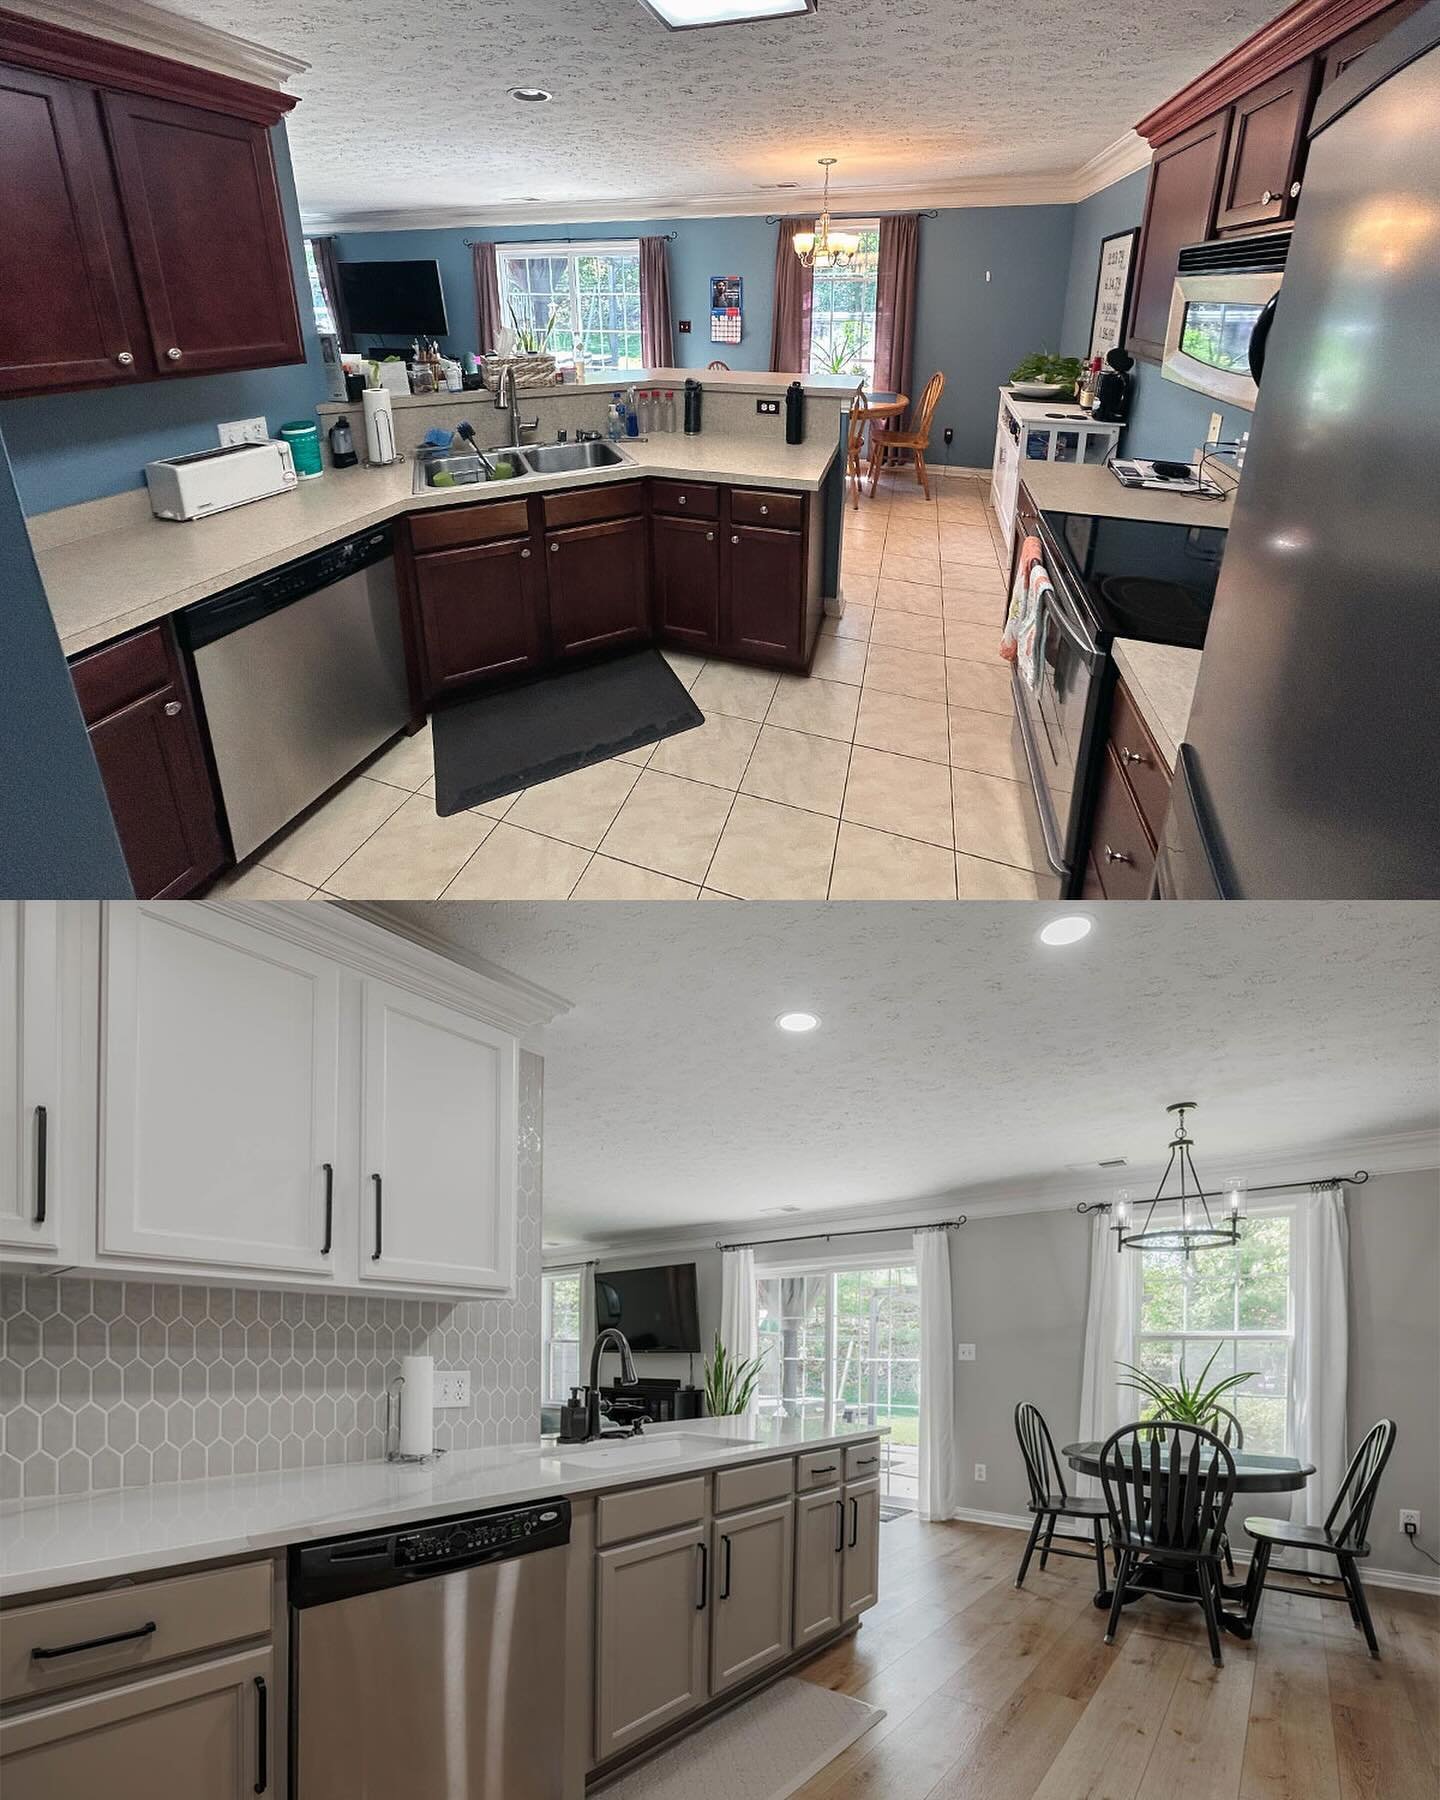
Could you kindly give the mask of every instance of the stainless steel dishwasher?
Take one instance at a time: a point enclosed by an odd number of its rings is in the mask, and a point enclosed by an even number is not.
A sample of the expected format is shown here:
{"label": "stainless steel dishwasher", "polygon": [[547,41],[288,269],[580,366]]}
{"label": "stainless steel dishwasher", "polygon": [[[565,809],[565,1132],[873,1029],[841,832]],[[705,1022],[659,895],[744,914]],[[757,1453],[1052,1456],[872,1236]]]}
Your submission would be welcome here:
{"label": "stainless steel dishwasher", "polygon": [[236,859],[242,861],[405,726],[410,713],[390,526],[360,533],[186,609],[179,617],[181,638],[192,658]]}
{"label": "stainless steel dishwasher", "polygon": [[562,1793],[567,1544],[570,1536],[570,1503],[558,1499],[433,1522],[408,1530],[296,1546],[290,1551],[291,1657],[291,1800],[558,1800]]}

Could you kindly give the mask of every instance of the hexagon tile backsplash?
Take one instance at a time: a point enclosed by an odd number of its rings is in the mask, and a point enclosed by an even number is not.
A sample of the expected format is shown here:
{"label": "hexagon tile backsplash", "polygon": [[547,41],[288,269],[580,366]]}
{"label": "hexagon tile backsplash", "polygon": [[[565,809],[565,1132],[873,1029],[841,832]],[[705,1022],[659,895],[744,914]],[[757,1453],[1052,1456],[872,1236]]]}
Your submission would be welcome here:
{"label": "hexagon tile backsplash", "polygon": [[521,1136],[517,1292],[515,1301],[419,1301],[8,1273],[0,1274],[0,1500],[44,1497],[195,1478],[374,1459],[383,1454],[384,1390],[404,1353],[432,1353],[440,1367],[471,1370],[471,1406],[436,1412],[436,1443],[451,1450],[521,1441],[538,1429],[543,1108],[543,1060],[526,1053],[520,1071]]}

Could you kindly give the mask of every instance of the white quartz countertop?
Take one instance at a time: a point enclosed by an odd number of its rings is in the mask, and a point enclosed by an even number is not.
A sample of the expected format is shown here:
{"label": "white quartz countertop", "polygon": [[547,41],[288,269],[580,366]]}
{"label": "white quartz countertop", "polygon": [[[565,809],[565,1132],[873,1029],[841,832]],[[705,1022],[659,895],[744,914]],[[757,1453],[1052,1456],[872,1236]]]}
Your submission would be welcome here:
{"label": "white quartz countertop", "polygon": [[1108,518],[1229,529],[1233,495],[1222,500],[1207,500],[1185,495],[1123,486],[1106,466],[1025,461],[1021,463],[1020,478],[1039,510],[1079,513]]}
{"label": "white quartz countertop", "polygon": [[884,1435],[884,1428],[812,1420],[721,1418],[650,1427],[641,1438],[586,1446],[560,1446],[549,1441],[448,1455],[422,1466],[370,1462],[116,1490],[88,1496],[20,1503],[0,1509],[0,1596],[11,1597],[278,1548],[317,1538],[393,1528],[469,1510],[593,1493]]}
{"label": "white quartz countertop", "polygon": [[1117,668],[1172,774],[1187,725],[1203,652],[1197,650],[1117,637],[1112,646]]}
{"label": "white quartz countertop", "polygon": [[523,477],[505,483],[412,493],[413,465],[410,459],[383,469],[327,470],[319,479],[302,481],[295,490],[198,521],[177,522],[154,519],[144,494],[73,508],[30,521],[39,568],[64,652],[70,657],[355,533],[410,511],[646,477],[665,477],[818,492],[838,451],[838,432],[817,429],[799,446],[718,433],[664,434],[625,442],[622,465],[576,473]]}

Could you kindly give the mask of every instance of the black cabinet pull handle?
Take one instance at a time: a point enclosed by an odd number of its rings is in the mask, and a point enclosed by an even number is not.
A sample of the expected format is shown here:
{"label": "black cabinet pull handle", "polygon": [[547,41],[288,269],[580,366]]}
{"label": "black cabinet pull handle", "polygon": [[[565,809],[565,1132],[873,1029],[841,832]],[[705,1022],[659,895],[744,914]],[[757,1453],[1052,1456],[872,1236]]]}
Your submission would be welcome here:
{"label": "black cabinet pull handle", "polygon": [[254,1680],[257,1706],[257,1778],[253,1788],[256,1795],[265,1793],[269,1787],[268,1708],[268,1689],[264,1678],[256,1676]]}
{"label": "black cabinet pull handle", "polygon": [[333,1165],[328,1162],[322,1165],[325,1179],[324,1200],[324,1235],[320,1253],[323,1257],[331,1254],[333,1242],[333,1190],[334,1174]]}
{"label": "black cabinet pull handle", "polygon": [[154,1621],[150,1621],[137,1628],[53,1648],[37,1647],[31,1650],[32,1660],[51,1660],[147,1637],[154,1634],[158,1628]]}
{"label": "black cabinet pull handle", "polygon": [[39,1104],[35,1109],[36,1137],[35,1189],[36,1193],[34,1222],[39,1226],[46,1222],[48,1203],[48,1107]]}
{"label": "black cabinet pull handle", "polygon": [[722,1581],[722,1589],[719,1599],[724,1600],[729,1598],[731,1589],[731,1537],[727,1534],[722,1534],[722,1542],[724,1549],[724,1561]]}
{"label": "black cabinet pull handle", "polygon": [[812,1468],[810,1474],[812,1478],[817,1476],[836,1472],[837,1465],[825,1465]]}
{"label": "black cabinet pull handle", "polygon": [[851,1510],[851,1529],[849,1541],[850,1548],[856,1547],[858,1538],[858,1499],[852,1498],[850,1502]]}
{"label": "black cabinet pull handle", "polygon": [[878,1455],[867,1458],[856,1458],[856,1467],[863,1467],[876,1466],[879,1461]]}
{"label": "black cabinet pull handle", "polygon": [[843,1552],[844,1544],[844,1500],[838,1500],[834,1503],[837,1511],[837,1532],[835,1550],[837,1554]]}
{"label": "black cabinet pull handle", "polygon": [[375,1225],[374,1246],[371,1261],[381,1260],[383,1247],[383,1192],[382,1177],[378,1172],[372,1175],[375,1200]]}
{"label": "black cabinet pull handle", "polygon": [[696,1545],[699,1552],[699,1591],[695,1611],[705,1610],[708,1594],[708,1545],[702,1541]]}

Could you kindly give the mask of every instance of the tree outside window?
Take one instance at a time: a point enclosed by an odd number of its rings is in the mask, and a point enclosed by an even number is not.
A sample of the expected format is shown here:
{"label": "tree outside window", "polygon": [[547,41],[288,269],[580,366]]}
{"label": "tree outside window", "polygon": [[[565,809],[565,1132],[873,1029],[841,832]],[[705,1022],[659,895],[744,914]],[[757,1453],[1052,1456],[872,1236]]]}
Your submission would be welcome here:
{"label": "tree outside window", "polygon": [[337,335],[337,330],[322,284],[312,242],[306,238],[304,245],[307,272],[309,280],[311,297],[317,330],[322,334]]}
{"label": "tree outside window", "polygon": [[563,246],[515,245],[496,247],[502,324],[516,331],[521,351],[553,353],[562,361],[583,359],[588,370],[622,372],[642,369],[639,251],[638,242]]}
{"label": "tree outside window", "polygon": [[579,1380],[580,1298],[581,1275],[577,1272],[562,1272],[542,1276],[542,1403],[561,1404]]}
{"label": "tree outside window", "polygon": [[875,348],[879,222],[846,220],[843,228],[860,232],[860,254],[851,267],[840,269],[815,268],[813,276],[809,369],[813,373],[851,375],[873,388]]}

